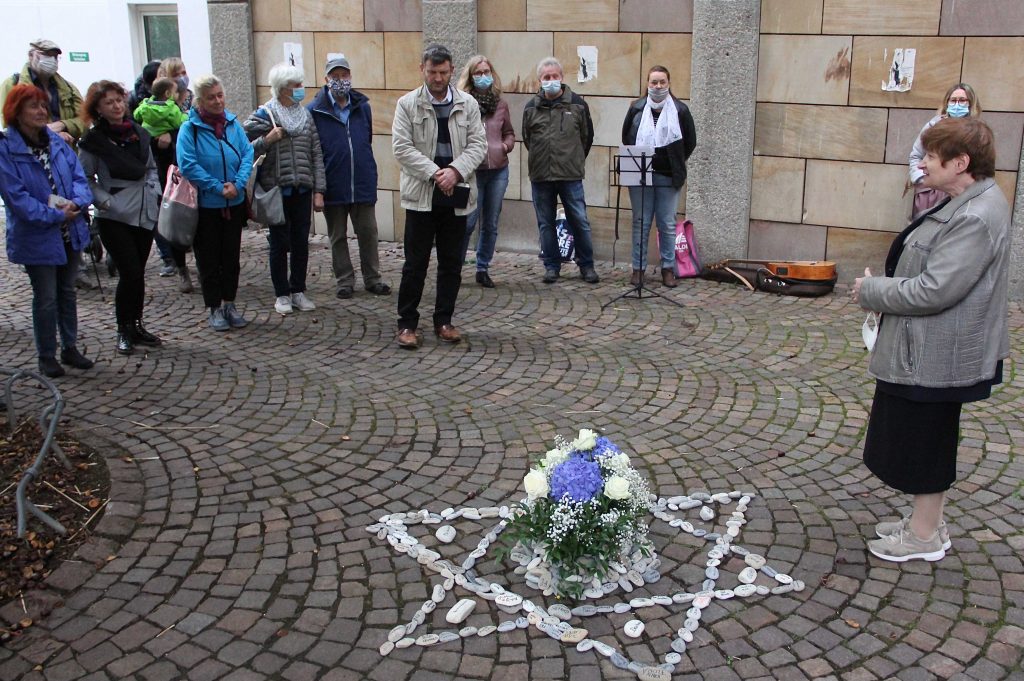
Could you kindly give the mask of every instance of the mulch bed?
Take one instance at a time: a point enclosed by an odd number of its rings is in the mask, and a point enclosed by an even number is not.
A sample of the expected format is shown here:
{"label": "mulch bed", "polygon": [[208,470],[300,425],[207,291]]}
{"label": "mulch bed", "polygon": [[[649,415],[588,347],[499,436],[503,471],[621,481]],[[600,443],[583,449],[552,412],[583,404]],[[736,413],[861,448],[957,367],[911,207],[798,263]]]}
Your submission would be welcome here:
{"label": "mulch bed", "polygon": [[[34,589],[45,588],[44,579],[64,561],[72,558],[76,551],[89,537],[90,531],[101,517],[109,495],[110,481],[108,470],[102,456],[58,431],[55,438],[73,468],[67,470],[53,455],[48,455],[40,476],[27,487],[26,497],[67,529],[67,535],[61,535],[31,515],[28,515],[25,538],[17,538],[16,487],[38,454],[43,438],[36,419],[25,419],[12,434],[0,420],[0,607],[20,600],[23,594]],[[5,641],[32,624],[31,617],[27,617],[6,629],[0,625],[0,641]]]}

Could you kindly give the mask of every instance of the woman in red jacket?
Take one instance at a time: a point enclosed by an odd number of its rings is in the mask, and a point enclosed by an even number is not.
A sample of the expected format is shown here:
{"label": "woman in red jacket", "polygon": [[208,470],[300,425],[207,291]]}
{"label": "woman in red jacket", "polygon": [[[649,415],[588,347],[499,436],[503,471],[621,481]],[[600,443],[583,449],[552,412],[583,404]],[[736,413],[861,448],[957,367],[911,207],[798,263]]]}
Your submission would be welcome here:
{"label": "woman in red jacket", "polygon": [[478,101],[487,141],[487,156],[475,172],[478,189],[478,208],[468,216],[465,240],[463,250],[467,252],[472,234],[479,222],[480,226],[476,259],[476,282],[484,287],[493,288],[494,284],[488,271],[494,252],[503,198],[509,182],[508,157],[515,145],[515,133],[511,123],[508,104],[501,96],[501,86],[499,77],[486,56],[478,55],[469,59],[460,77],[458,87],[473,96]]}

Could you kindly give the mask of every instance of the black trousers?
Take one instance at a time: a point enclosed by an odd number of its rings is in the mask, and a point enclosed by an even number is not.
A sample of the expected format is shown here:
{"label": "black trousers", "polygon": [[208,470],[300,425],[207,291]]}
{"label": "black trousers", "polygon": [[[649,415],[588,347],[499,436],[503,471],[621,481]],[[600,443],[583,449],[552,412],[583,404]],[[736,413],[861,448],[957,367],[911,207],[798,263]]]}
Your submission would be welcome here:
{"label": "black trousers", "polygon": [[436,207],[428,212],[407,210],[404,243],[406,259],[402,271],[402,277],[398,297],[398,328],[417,329],[419,321],[418,308],[422,295],[429,265],[431,249],[436,245],[437,257],[437,288],[433,320],[435,326],[451,323],[460,286],[463,254],[462,247],[466,226],[466,216],[457,216],[453,207]]}
{"label": "black trousers", "polygon": [[240,271],[240,252],[241,232],[247,220],[247,206],[243,203],[227,208],[200,208],[197,231],[193,245],[194,255],[205,305],[211,309],[219,308],[223,302],[233,302],[236,296]]}
{"label": "black trousers", "polygon": [[115,294],[115,313],[118,326],[126,325],[142,318],[145,294],[145,283],[144,278],[145,266],[151,250],[155,231],[104,218],[97,218],[96,221],[102,242],[117,268],[119,276]]}

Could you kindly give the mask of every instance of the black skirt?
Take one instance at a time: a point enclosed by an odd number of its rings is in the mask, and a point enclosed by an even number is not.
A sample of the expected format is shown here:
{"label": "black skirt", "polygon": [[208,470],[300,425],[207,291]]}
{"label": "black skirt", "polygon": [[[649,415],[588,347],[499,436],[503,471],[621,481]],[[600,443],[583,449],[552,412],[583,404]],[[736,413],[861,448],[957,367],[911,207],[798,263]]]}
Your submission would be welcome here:
{"label": "black skirt", "polygon": [[887,485],[907,494],[925,494],[945,492],[955,482],[959,424],[962,402],[922,402],[887,393],[877,385],[869,419],[864,452],[864,461],[869,470]]}

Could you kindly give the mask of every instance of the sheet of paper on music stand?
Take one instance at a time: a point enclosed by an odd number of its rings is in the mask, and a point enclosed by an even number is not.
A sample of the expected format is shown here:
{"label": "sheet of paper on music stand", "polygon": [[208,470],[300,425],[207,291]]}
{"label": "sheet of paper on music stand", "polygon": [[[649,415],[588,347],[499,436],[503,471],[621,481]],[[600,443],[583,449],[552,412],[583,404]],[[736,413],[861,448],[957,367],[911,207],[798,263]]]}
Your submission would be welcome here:
{"label": "sheet of paper on music stand", "polygon": [[[630,145],[620,145],[616,158],[619,171],[618,182],[620,186],[638,186],[651,184],[652,164],[655,151],[654,146]],[[646,172],[646,177],[642,177],[642,171]]]}

